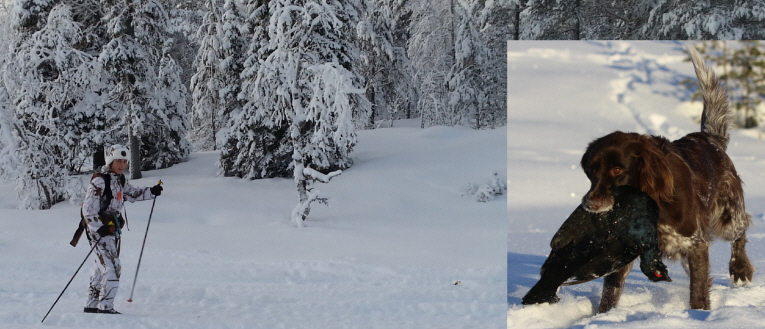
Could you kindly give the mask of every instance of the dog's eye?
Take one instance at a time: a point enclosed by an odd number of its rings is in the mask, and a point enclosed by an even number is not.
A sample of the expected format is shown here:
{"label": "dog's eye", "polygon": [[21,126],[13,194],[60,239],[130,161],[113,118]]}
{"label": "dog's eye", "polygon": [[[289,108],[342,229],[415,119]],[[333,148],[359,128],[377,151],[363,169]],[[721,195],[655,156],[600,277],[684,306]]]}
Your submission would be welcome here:
{"label": "dog's eye", "polygon": [[618,167],[615,167],[610,170],[610,174],[611,176],[615,176],[619,175],[623,173],[623,169]]}

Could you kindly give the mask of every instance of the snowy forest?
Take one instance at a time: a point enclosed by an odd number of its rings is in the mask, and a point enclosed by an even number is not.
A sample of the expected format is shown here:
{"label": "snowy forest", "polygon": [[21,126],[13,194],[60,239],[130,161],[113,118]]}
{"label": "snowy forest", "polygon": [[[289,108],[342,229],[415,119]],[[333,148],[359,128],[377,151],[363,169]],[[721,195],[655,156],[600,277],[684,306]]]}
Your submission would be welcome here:
{"label": "snowy forest", "polygon": [[[714,63],[720,67],[719,77],[728,90],[730,102],[735,115],[735,126],[746,129],[762,126],[765,121],[765,43],[760,40],[747,40],[737,42],[715,41],[707,41],[701,42],[698,48],[708,62]],[[701,100],[702,96],[695,86],[695,81],[689,79],[683,82],[691,89],[696,90],[693,96],[694,100]],[[697,121],[701,121],[700,116]]]}
{"label": "snowy forest", "polygon": [[[24,209],[47,209],[60,201],[80,202],[84,188],[77,175],[94,171],[103,160],[103,147],[123,143],[131,149],[130,174],[139,179],[142,171],[165,168],[184,161],[191,151],[219,151],[219,175],[252,179],[276,177],[295,178],[303,205],[323,199],[310,188],[314,181],[325,182],[353,164],[351,156],[359,130],[391,126],[397,119],[418,119],[422,128],[441,125],[488,129],[506,125],[506,79],[505,40],[512,38],[511,18],[515,4],[511,1],[469,0],[207,0],[10,0],[2,10],[0,42],[0,178],[13,182]],[[308,209],[295,209],[296,215],[305,217]]]}
{"label": "snowy forest", "polygon": [[765,3],[761,0],[622,0],[618,1],[590,0],[510,0],[513,4],[511,19],[512,40],[534,40],[538,39],[555,40],[688,40],[732,39],[743,40],[765,39]]}

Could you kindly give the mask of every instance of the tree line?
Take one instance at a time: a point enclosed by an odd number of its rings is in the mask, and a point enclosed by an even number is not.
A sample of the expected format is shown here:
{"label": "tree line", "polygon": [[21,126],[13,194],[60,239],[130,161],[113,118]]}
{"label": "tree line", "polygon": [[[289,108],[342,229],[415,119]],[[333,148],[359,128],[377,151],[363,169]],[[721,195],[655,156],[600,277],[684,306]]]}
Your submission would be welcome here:
{"label": "tree line", "polygon": [[510,0],[513,4],[511,24],[513,28],[513,39],[581,40],[585,39],[626,40],[724,40],[729,39],[746,40],[763,39],[765,35],[765,4],[760,0],[622,0],[618,1],[592,0]]}
{"label": "tree line", "polygon": [[[758,127],[765,121],[765,77],[765,43],[759,40],[745,40],[737,42],[715,41],[703,41],[697,48],[707,61],[719,66],[718,74],[719,78],[728,91],[731,108],[734,114],[734,122],[736,126],[744,129]],[[698,101],[702,98],[701,92],[697,88],[695,80],[684,82],[691,88],[696,90],[692,97]]]}
{"label": "tree line", "polygon": [[[102,162],[103,146],[116,143],[127,144],[131,150],[131,177],[141,178],[141,171],[166,168],[184,160],[192,150],[219,150],[220,175],[253,179],[271,177],[294,177],[303,202],[327,200],[312,189],[312,181],[327,181],[352,164],[350,154],[357,141],[357,130],[389,126],[397,119],[420,119],[420,126],[459,125],[482,130],[506,125],[505,91],[506,87],[505,41],[510,35],[509,17],[513,5],[508,1],[460,0],[382,0],[15,0],[6,11],[2,26],[0,61],[4,71],[0,81],[0,176],[15,183],[25,209],[47,209],[57,202],[81,196],[82,187],[71,176],[87,172]],[[295,211],[304,218],[309,208]]]}

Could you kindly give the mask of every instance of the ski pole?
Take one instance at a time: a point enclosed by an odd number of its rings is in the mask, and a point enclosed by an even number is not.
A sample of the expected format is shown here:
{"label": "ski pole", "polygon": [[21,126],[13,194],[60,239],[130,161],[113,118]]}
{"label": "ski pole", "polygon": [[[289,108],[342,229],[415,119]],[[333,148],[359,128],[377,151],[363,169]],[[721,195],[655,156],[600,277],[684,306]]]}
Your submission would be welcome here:
{"label": "ski pole", "polygon": [[87,255],[64,288],[58,297],[48,311],[42,320],[41,322],[42,324],[52,310],[53,308],[60,299],[75,277],[84,264],[96,247],[102,238],[100,236],[99,238],[93,245]]}
{"label": "ski pole", "polygon": [[[155,203],[158,196],[155,196],[152,205],[143,241],[135,274],[131,291],[129,299],[126,301],[131,302],[133,301],[132,297],[134,292],[136,282],[138,273],[140,266],[145,245],[146,240],[148,233],[149,227],[153,213]],[[158,185],[162,184],[162,180],[159,180]]]}

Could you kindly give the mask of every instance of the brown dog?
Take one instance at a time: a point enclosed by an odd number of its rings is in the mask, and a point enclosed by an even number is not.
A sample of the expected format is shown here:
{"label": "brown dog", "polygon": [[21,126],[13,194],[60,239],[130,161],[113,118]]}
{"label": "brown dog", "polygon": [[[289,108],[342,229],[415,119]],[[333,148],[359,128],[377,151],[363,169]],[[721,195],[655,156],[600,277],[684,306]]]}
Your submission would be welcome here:
{"label": "brown dog", "polygon": [[[710,309],[709,245],[713,235],[732,242],[732,254],[729,267],[732,282],[737,285],[750,282],[754,271],[745,251],[746,238],[745,233],[752,219],[745,211],[742,183],[731,160],[725,152],[729,138],[727,130],[732,121],[726,93],[711,70],[705,64],[696,50],[689,48],[697,77],[703,93],[704,103],[700,132],[692,133],[672,142],[663,137],[633,133],[615,132],[590,142],[580,164],[591,182],[591,188],[584,196],[582,206],[588,211],[597,213],[609,210],[614,204],[612,190],[614,186],[628,185],[636,187],[650,196],[658,203],[660,212],[658,224],[659,246],[666,258],[681,260],[690,277],[690,306],[694,309]],[[626,277],[631,270],[631,263],[605,278],[599,312],[606,312],[618,303]]]}

